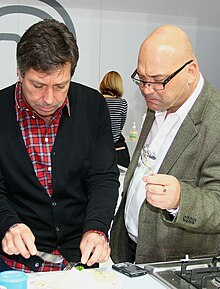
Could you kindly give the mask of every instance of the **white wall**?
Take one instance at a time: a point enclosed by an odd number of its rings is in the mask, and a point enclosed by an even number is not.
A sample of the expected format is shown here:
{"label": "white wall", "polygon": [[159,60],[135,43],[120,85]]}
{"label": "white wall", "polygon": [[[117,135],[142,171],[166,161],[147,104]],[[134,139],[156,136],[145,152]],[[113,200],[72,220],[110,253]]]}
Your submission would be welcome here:
{"label": "white wall", "polygon": [[[148,34],[155,28],[160,25],[168,23],[177,25],[184,29],[189,35],[193,43],[201,69],[205,77],[213,83],[216,87],[220,89],[219,75],[220,75],[220,60],[219,56],[220,44],[220,19],[219,15],[220,7],[220,0],[187,0],[183,1],[173,0],[158,0],[150,1],[146,0],[132,1],[86,0],[57,0],[63,6],[72,19],[74,26],[80,51],[80,58],[74,79],[79,82],[83,83],[98,89],[100,81],[105,73],[110,70],[118,70],[123,77],[125,90],[124,97],[127,99],[129,107],[127,121],[124,130],[124,134],[127,135],[132,121],[136,121],[138,130],[140,130],[142,116],[145,111],[145,103],[140,95],[138,88],[134,85],[130,78],[131,74],[136,67],[138,50],[141,43]],[[29,0],[23,1],[1,0],[0,9],[0,33],[15,33],[20,35],[33,23],[41,20],[39,17],[25,14],[18,10],[16,13],[4,15],[5,8],[14,5],[36,8],[46,12],[56,19],[63,21],[62,17],[47,3],[53,3],[55,6],[57,1],[45,0]],[[1,74],[0,89],[16,81],[16,66],[15,55],[16,43],[12,41],[0,41],[0,54]]]}

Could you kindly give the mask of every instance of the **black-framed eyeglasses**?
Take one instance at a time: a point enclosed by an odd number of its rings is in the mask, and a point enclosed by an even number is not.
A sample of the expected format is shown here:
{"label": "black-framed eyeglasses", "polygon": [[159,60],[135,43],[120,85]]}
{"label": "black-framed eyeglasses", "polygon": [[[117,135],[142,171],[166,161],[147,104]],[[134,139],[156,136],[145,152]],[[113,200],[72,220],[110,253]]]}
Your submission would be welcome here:
{"label": "black-framed eyeglasses", "polygon": [[[182,70],[189,64],[194,61],[192,60],[191,60],[187,62],[182,66],[174,72],[164,80],[160,82],[158,81],[154,82],[144,81],[138,78],[137,71],[137,69],[135,70],[131,76],[131,77],[135,84],[142,88],[146,85],[153,90],[157,91],[162,90],[164,90],[167,83],[173,78]],[[137,78],[136,76],[137,74]]]}

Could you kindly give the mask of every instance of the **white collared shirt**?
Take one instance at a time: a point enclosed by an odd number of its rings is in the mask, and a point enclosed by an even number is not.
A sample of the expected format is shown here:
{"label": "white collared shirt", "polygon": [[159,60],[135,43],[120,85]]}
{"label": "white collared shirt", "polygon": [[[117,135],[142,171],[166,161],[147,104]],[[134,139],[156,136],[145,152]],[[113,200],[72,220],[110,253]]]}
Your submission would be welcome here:
{"label": "white collared shirt", "polygon": [[202,89],[204,82],[202,75],[200,73],[200,79],[198,84],[196,88],[192,94],[180,108],[176,112],[168,114],[166,118],[166,112],[155,112],[155,119],[146,140],[145,146],[150,153],[151,154],[155,155],[155,159],[151,160],[151,169],[147,168],[143,163],[140,157],[128,190],[127,194],[127,198],[125,208],[125,224],[129,235],[132,240],[136,242],[138,235],[138,224],[139,214],[140,208],[142,204],[146,197],[146,184],[143,180],[143,177],[150,174],[152,169],[154,174],[157,173],[173,141],[182,123],[196,100]]}

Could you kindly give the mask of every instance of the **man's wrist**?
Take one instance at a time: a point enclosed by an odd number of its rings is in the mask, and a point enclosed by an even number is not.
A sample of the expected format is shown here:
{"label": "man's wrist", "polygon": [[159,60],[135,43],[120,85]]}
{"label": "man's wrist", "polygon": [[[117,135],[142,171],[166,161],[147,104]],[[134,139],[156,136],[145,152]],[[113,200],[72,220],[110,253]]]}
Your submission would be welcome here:
{"label": "man's wrist", "polygon": [[101,236],[104,236],[107,241],[108,241],[108,239],[105,233],[99,230],[89,230],[86,232],[90,232],[95,233]]}
{"label": "man's wrist", "polygon": [[20,224],[21,223],[16,223],[12,225],[8,230],[8,231],[14,228]]}

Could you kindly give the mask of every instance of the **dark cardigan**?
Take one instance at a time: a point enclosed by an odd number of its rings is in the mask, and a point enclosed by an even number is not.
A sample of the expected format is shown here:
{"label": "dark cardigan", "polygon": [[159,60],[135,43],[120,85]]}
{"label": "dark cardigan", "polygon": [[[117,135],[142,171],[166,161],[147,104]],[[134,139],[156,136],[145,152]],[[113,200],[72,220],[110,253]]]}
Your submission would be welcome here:
{"label": "dark cardigan", "polygon": [[[20,129],[16,119],[14,96],[15,85],[0,91],[0,239],[2,240],[6,232],[13,224],[21,222],[29,226],[36,238],[36,245],[39,250],[49,252],[54,249],[58,248],[63,256],[70,261],[78,261],[80,257],[79,243],[84,232],[91,229],[100,230],[107,234],[113,216],[118,194],[118,172],[111,129],[111,123],[105,99],[95,90],[82,85],[72,82],[68,94],[70,105],[71,116],[63,112],[57,136],[51,153],[52,165],[52,180],[53,194],[51,198],[40,183],[35,173],[24,143]],[[37,257],[32,257],[26,260],[18,256],[8,256],[28,265],[32,270],[37,270],[37,263],[41,263]]]}

